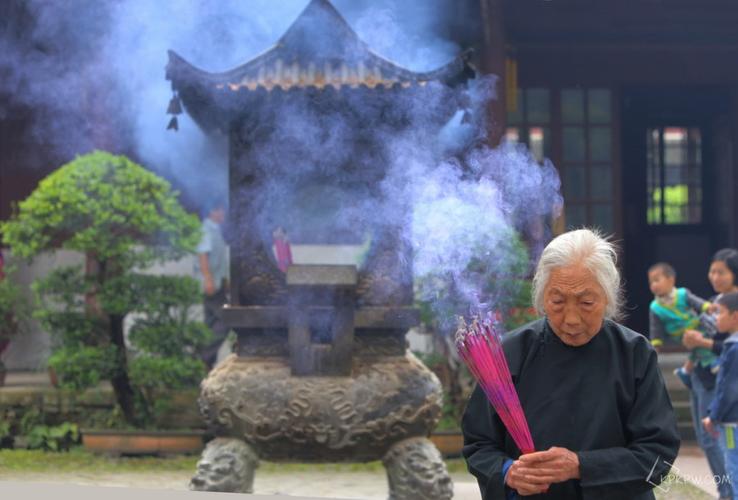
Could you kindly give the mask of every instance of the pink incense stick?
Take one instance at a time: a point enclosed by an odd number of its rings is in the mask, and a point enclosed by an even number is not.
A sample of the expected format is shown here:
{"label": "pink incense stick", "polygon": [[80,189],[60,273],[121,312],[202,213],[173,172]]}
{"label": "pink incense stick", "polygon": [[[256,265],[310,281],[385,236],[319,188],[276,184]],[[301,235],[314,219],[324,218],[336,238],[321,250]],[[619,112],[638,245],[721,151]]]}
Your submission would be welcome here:
{"label": "pink incense stick", "polygon": [[518,395],[513,384],[507,361],[501,343],[501,336],[491,320],[482,321],[478,317],[469,326],[462,324],[456,335],[456,342],[457,350],[500,417],[509,434],[523,454],[532,453],[535,449],[526,418],[522,409]]}

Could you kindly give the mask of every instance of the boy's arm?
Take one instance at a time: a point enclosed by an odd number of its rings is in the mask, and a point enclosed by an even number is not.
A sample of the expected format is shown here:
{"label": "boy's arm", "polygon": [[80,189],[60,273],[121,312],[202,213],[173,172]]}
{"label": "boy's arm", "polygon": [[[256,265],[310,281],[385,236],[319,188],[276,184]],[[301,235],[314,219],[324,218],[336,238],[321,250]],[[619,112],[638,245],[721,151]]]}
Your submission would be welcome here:
{"label": "boy's arm", "polygon": [[708,415],[713,422],[724,422],[726,408],[729,408],[732,402],[726,400],[728,385],[738,380],[738,360],[735,359],[738,355],[738,350],[731,349],[721,357],[714,398],[708,410]]}
{"label": "boy's arm", "polygon": [[706,312],[711,305],[711,303],[692,293],[689,289],[685,289],[686,291],[686,299],[688,307],[694,310],[699,314]]}
{"label": "boy's arm", "polygon": [[653,311],[649,311],[649,337],[652,345],[656,348],[658,348],[662,346],[664,342],[665,333],[662,322],[658,317]]}

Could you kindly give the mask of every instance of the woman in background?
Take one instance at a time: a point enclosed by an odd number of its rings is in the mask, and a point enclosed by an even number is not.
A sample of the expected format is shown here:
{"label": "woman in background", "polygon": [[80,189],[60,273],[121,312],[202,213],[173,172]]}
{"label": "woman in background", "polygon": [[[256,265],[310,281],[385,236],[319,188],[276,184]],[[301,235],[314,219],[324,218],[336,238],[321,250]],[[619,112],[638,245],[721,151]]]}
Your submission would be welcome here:
{"label": "woman in background", "polygon": [[[720,478],[726,477],[726,471],[724,461],[724,452],[719,441],[703,428],[702,421],[707,415],[709,406],[714,398],[716,379],[716,375],[707,370],[696,367],[691,376],[692,388],[690,398],[693,423],[698,442],[704,452],[713,475]],[[708,278],[716,294],[709,301],[713,303],[724,294],[738,291],[738,250],[727,248],[718,251],[713,257],[708,274]],[[683,344],[689,349],[700,347],[710,349],[718,356],[722,353],[724,340],[729,336],[729,332],[720,332],[715,329],[715,334],[708,338],[703,337],[702,333],[695,330],[686,331],[682,340]],[[730,483],[721,480],[717,485],[720,499],[725,500],[733,498]],[[705,318],[715,328],[715,318],[714,313]]]}

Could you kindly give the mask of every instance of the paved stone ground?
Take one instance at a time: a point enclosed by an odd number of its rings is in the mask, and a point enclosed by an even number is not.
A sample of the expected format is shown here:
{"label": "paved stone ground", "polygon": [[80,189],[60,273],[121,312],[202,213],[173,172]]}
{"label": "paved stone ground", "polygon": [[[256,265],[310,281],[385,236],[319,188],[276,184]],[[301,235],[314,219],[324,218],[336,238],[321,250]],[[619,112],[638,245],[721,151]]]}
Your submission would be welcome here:
{"label": "paved stone ground", "polygon": [[[329,498],[353,498],[367,500],[386,500],[388,491],[385,473],[381,470],[374,472],[337,472],[315,471],[282,473],[257,471],[255,483],[255,493],[309,496]],[[0,470],[0,481],[13,481],[55,483],[70,483],[82,485],[101,486],[133,487],[149,489],[186,490],[192,472],[135,472],[113,473],[8,473]],[[692,487],[685,487],[678,484],[671,485],[667,491],[655,490],[658,500],[700,500],[716,498],[716,488],[711,482],[711,473],[701,450],[693,444],[683,443],[679,456],[674,465],[680,475],[692,483]],[[454,482],[455,500],[480,500],[480,494],[474,478],[465,473],[455,473],[451,475]],[[36,385],[48,384],[48,377],[44,374],[21,373],[14,374],[9,386]]]}
{"label": "paved stone ground", "polygon": [[701,449],[695,445],[683,445],[675,462],[672,471],[681,476],[698,488],[709,495],[707,498],[717,498],[717,490],[713,480],[713,476],[706,459]]}
{"label": "paved stone ground", "polygon": [[[330,498],[373,500],[386,500],[388,492],[386,478],[383,471],[367,472],[330,472],[308,471],[286,473],[272,472],[257,474],[255,482],[255,493],[269,495],[291,495]],[[53,474],[47,473],[16,473],[8,474],[0,471],[0,481],[12,481],[48,483],[61,483],[94,486],[130,487],[148,489],[186,490],[191,473],[187,472],[150,472]],[[664,491],[656,490],[658,500],[706,500],[715,497],[694,488],[675,484]],[[480,496],[476,482],[466,473],[456,473],[452,475],[454,483],[455,500],[479,500]],[[687,461],[682,461],[686,471]]]}
{"label": "paved stone ground", "polygon": [[[305,472],[289,474],[269,473],[256,476],[254,493],[261,494],[297,495],[330,498],[352,498],[366,500],[386,500],[388,493],[386,478],[383,472]],[[11,481],[54,483],[72,483],[81,485],[98,486],[132,487],[150,489],[186,490],[191,473],[183,472],[112,473],[100,474],[87,473],[81,474],[18,473],[6,474],[0,472],[0,480]],[[455,500],[479,500],[480,496],[476,483],[466,474],[452,475],[455,488]]]}

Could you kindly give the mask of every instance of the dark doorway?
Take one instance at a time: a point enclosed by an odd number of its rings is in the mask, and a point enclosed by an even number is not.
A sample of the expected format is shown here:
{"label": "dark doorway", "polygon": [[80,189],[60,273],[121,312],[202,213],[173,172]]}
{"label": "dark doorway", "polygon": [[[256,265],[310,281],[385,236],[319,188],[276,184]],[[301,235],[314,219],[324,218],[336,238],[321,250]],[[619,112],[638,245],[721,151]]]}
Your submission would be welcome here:
{"label": "dark doorway", "polygon": [[652,298],[646,279],[648,266],[659,261],[665,261],[673,265],[677,272],[677,286],[685,286],[698,295],[706,298],[713,294],[706,277],[710,258],[720,241],[715,222],[717,213],[714,201],[716,153],[719,149],[714,128],[728,108],[728,94],[713,88],[629,89],[623,93],[622,110],[623,206],[624,268],[627,302],[627,325],[642,333],[648,333],[648,306]]}

